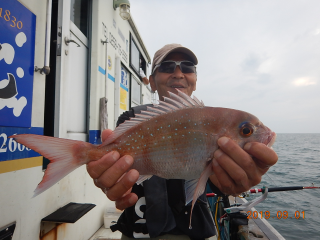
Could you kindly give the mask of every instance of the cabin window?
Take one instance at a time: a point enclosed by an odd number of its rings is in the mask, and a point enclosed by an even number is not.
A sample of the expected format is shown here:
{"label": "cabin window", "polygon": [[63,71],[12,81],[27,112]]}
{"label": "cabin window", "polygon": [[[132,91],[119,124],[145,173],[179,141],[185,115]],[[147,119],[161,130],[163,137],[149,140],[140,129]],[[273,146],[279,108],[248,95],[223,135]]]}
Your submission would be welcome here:
{"label": "cabin window", "polygon": [[141,89],[141,81],[137,79],[137,78],[132,75],[131,76],[131,107],[137,106],[142,104]]}
{"label": "cabin window", "polygon": [[146,75],[147,75],[146,68],[146,62],[143,56],[139,50],[138,46],[135,41],[131,34],[130,35],[130,66],[137,75],[141,82],[142,78],[140,76],[140,68],[142,69],[145,74]]}
{"label": "cabin window", "polygon": [[138,75],[139,72],[140,64],[140,53],[137,46],[134,41],[132,37],[131,38],[131,49],[130,56],[131,54],[130,61],[131,59],[130,64],[130,65]]}
{"label": "cabin window", "polygon": [[88,21],[89,16],[88,12],[89,6],[89,1],[87,0],[71,0],[70,16],[71,20],[80,30],[87,38],[88,36]]}

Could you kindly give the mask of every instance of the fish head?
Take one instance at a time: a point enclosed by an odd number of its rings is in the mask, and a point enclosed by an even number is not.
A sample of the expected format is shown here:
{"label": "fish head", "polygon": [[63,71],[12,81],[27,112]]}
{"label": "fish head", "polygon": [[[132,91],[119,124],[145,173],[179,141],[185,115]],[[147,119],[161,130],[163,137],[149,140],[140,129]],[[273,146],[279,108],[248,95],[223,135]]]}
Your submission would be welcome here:
{"label": "fish head", "polygon": [[251,114],[246,112],[235,110],[238,112],[233,115],[235,119],[229,124],[233,125],[229,127],[228,135],[234,140],[242,147],[249,142],[259,142],[264,144],[270,147],[274,144],[276,137],[276,133],[263,124],[258,118]]}

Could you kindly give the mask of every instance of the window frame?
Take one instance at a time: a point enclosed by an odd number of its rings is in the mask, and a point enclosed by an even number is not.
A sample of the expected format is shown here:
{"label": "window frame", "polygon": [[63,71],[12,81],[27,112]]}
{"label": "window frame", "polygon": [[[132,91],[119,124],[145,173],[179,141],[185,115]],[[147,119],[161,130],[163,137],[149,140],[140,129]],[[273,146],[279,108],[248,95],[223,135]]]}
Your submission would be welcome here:
{"label": "window frame", "polygon": [[[130,38],[129,51],[130,55],[129,60],[129,65],[131,69],[135,72],[138,77],[138,78],[142,83],[142,78],[140,76],[140,59],[141,61],[141,67],[145,74],[146,75],[147,75],[147,71],[146,73],[147,67],[147,63],[139,48],[139,46],[133,36],[131,32],[130,33]],[[139,53],[139,69],[136,69],[132,62],[132,51],[131,53],[132,49],[132,42],[133,42]]]}
{"label": "window frame", "polygon": [[[131,74],[130,83],[130,109],[132,108],[132,103],[136,104],[136,106],[138,106],[142,104],[142,82],[140,81],[139,80],[134,74]],[[140,88],[140,95],[139,93],[140,98],[140,102],[138,103],[132,99],[133,84],[131,83],[134,81],[136,81]]]}

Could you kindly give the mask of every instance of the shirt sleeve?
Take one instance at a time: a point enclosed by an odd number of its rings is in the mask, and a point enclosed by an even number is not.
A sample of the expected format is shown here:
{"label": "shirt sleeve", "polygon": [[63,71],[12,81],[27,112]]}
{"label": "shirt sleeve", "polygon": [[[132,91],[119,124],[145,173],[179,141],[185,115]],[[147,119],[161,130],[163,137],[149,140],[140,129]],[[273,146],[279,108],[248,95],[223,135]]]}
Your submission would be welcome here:
{"label": "shirt sleeve", "polygon": [[153,104],[148,104],[144,105],[140,105],[135,107],[133,107],[128,111],[125,112],[119,116],[116,126],[118,127],[120,124],[127,120],[130,120],[130,118],[135,117],[135,113],[137,114],[141,113],[141,110],[147,110],[147,106],[153,106]]}
{"label": "shirt sleeve", "polygon": [[143,70],[142,69],[141,67],[140,69],[140,77],[142,78],[146,77],[146,76]]}

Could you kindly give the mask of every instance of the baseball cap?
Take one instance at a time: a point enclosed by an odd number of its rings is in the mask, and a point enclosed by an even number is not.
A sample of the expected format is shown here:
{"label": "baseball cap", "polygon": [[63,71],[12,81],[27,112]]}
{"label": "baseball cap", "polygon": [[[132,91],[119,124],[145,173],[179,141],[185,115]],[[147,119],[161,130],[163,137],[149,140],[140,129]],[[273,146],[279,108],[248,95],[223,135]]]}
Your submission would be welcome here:
{"label": "baseball cap", "polygon": [[189,56],[194,64],[197,65],[198,63],[197,57],[195,55],[191,50],[187,48],[182,46],[181,44],[177,44],[173,43],[174,44],[168,44],[163,47],[156,52],[153,59],[152,65],[151,72],[153,72],[154,67],[158,64],[162,62],[166,57],[168,55],[172,52],[178,52],[183,53]]}

